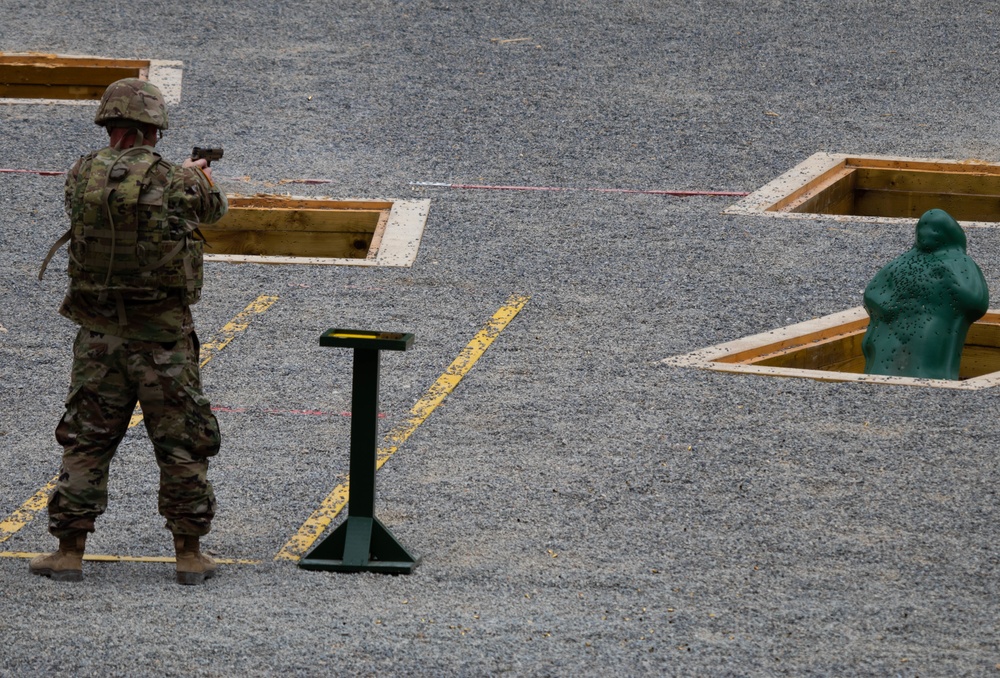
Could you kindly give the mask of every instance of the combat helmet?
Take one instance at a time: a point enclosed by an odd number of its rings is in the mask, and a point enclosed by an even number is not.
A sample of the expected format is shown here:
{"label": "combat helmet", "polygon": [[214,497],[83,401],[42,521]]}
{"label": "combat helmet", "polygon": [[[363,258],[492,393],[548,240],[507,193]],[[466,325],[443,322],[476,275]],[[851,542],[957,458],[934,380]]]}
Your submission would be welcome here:
{"label": "combat helmet", "polygon": [[158,88],[150,82],[137,78],[124,78],[109,85],[102,97],[95,119],[95,123],[102,126],[131,126],[137,123],[151,124],[162,130],[168,129],[168,122],[166,104],[162,94]]}

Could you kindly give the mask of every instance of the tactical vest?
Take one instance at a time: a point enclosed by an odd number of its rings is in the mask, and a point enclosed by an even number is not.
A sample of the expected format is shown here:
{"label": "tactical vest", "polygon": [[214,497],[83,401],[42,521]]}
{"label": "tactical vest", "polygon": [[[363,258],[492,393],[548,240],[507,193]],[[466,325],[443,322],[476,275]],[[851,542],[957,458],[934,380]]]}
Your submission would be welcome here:
{"label": "tactical vest", "polygon": [[81,164],[78,179],[69,198],[71,227],[54,245],[43,263],[40,278],[53,254],[68,241],[70,290],[95,294],[102,300],[112,294],[121,310],[123,303],[163,299],[177,293],[186,305],[199,301],[203,282],[203,242],[181,217],[169,214],[167,189],[171,186],[176,168],[168,163],[161,164],[161,157],[147,145],[121,151],[110,147],[86,156]]}

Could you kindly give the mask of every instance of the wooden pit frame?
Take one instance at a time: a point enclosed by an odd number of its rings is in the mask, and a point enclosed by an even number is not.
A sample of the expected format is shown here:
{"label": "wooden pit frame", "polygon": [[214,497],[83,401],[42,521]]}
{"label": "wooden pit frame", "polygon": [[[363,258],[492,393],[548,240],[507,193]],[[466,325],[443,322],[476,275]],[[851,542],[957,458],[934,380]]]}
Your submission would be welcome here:
{"label": "wooden pit frame", "polygon": [[[24,84],[17,86],[16,95],[11,96],[10,90],[0,83],[0,104],[41,104],[92,105],[97,103],[109,83],[125,77],[137,77],[152,82],[160,89],[168,105],[180,103],[183,63],[179,61],[121,59],[93,56],[77,56],[37,53],[0,53],[0,82],[6,77],[19,79]],[[52,96],[53,88],[58,90],[60,96]]]}
{"label": "wooden pit frame", "polygon": [[[925,207],[936,206],[951,212],[964,227],[1000,227],[1000,223],[969,218],[968,206],[974,202],[977,211],[995,214],[1000,222],[1000,164],[976,160],[956,161],[952,160],[818,153],[725,210],[724,214],[769,216],[797,219],[826,219],[844,222],[862,222],[898,224],[913,227]],[[911,214],[904,217],[875,216],[827,213],[819,210],[838,211],[836,202],[853,189],[852,181],[866,172],[885,175],[897,175],[887,179],[892,185],[872,190],[868,200],[895,201],[896,211]],[[921,196],[921,189],[935,196],[931,202],[911,199],[913,195]]]}
{"label": "wooden pit frame", "polygon": [[[798,377],[830,382],[853,382],[941,388],[957,390],[979,390],[1000,385],[1000,310],[990,310],[970,329],[963,352],[962,373],[959,381],[862,374],[865,360],[861,354],[861,341],[868,324],[868,316],[862,306],[845,311],[662,360],[664,365],[777,377]],[[824,369],[800,367],[811,364]]]}
{"label": "wooden pit frame", "polygon": [[[270,194],[246,196],[227,195],[231,210],[221,222],[203,228],[207,240],[212,243],[214,232],[249,232],[252,239],[254,231],[273,237],[275,230],[279,233],[290,232],[308,248],[310,239],[315,240],[317,251],[325,246],[321,239],[340,237],[353,238],[352,232],[367,238],[368,229],[361,230],[351,222],[350,213],[378,213],[365,257],[259,255],[235,253],[215,254],[207,247],[204,261],[213,262],[294,265],[334,265],[390,267],[410,267],[415,261],[429,212],[430,200],[362,199],[343,199]],[[312,222],[324,211],[347,213],[348,217],[342,231],[314,227]],[[241,218],[240,211],[249,211],[247,218]]]}

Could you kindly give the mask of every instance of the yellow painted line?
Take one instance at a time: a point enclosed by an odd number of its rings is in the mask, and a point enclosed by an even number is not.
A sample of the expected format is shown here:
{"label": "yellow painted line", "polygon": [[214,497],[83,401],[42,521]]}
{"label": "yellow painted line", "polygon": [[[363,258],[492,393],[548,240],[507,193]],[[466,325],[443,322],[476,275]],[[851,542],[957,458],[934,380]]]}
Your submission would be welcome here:
{"label": "yellow painted line", "polygon": [[49,497],[55,488],[58,476],[52,479],[42,488],[4,520],[0,524],[0,543],[4,542],[33,519],[36,513],[45,507]]}
{"label": "yellow painted line", "polygon": [[[215,355],[229,344],[237,334],[248,328],[251,318],[266,311],[278,300],[277,296],[261,295],[225,325],[219,333],[219,336],[201,347],[201,367],[205,366]],[[58,474],[16,510],[0,523],[0,543],[6,541],[31,521],[38,512],[46,506],[48,499],[55,487],[58,479]],[[128,429],[137,425],[144,419],[138,407],[130,419]]]}
{"label": "yellow painted line", "polygon": [[367,334],[353,333],[335,333],[330,336],[337,338],[354,338],[369,339],[378,337],[378,334],[372,333]]}
{"label": "yellow painted line", "polygon": [[[498,336],[521,310],[531,297],[524,295],[512,295],[460,353],[459,355],[413,407],[407,420],[392,429],[385,437],[385,445],[377,450],[376,469],[380,469],[454,389]],[[323,500],[320,506],[303,524],[298,531],[275,556],[275,560],[298,561],[329,526],[347,503],[349,494],[349,477]]]}
{"label": "yellow painted line", "polygon": [[[210,341],[201,345],[200,354],[200,367],[203,368],[217,353],[223,349],[241,332],[247,329],[253,316],[264,313],[278,300],[277,296],[262,295],[252,302],[224,326],[217,336]],[[136,412],[132,416],[129,423],[129,428],[137,425],[144,419],[141,410],[137,407]]]}
{"label": "yellow painted line", "polygon": [[[250,326],[250,321],[254,315],[259,315],[274,305],[278,298],[262,294],[251,302],[231,320],[223,326],[219,333],[213,340],[201,345],[201,360],[200,367],[204,367],[216,354],[227,346],[241,332]],[[137,407],[132,417],[128,422],[128,427],[138,426],[142,419],[142,411]]]}
{"label": "yellow painted line", "polygon": [[[85,554],[83,558],[85,561],[100,562],[125,562],[148,563],[168,563],[173,564],[177,560],[173,557],[126,556],[116,555]],[[236,564],[247,565],[256,565],[262,562],[258,560],[213,558],[216,563],[230,565]],[[47,555],[47,554],[27,552],[11,552],[0,552],[0,557],[11,558],[30,559],[40,555]]]}
{"label": "yellow painted line", "polygon": [[204,367],[217,353],[223,349],[241,332],[245,331],[248,327],[252,318],[265,312],[278,300],[277,296],[262,295],[252,302],[241,312],[225,325],[219,333],[217,337],[201,346],[201,361],[200,366]]}

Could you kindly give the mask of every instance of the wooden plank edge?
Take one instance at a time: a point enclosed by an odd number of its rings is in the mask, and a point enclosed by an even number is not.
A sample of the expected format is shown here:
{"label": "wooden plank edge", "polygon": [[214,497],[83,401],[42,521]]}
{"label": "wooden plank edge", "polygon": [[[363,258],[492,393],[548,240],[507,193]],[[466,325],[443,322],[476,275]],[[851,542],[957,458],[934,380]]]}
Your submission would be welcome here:
{"label": "wooden plank edge", "polygon": [[14,53],[0,52],[0,66],[18,66],[56,69],[66,67],[102,68],[119,68],[136,69],[149,67],[151,61],[142,59],[123,59],[103,57],[83,56],[74,56],[39,53]]}
{"label": "wooden plank edge", "polygon": [[313,266],[317,265],[334,266],[378,266],[377,262],[363,257],[353,258],[298,257],[269,255],[208,254],[207,254],[203,256],[205,262],[238,264],[249,263],[272,265],[308,265]]}
{"label": "wooden plank edge", "polygon": [[388,223],[391,210],[382,210],[378,222],[372,235],[368,251],[367,259],[373,260],[377,259],[378,254],[383,236]]}
{"label": "wooden plank edge", "polygon": [[868,317],[863,307],[859,306],[833,314],[809,320],[773,330],[745,337],[705,348],[679,356],[668,358],[662,362],[693,360],[697,362],[714,361],[729,356],[790,340],[795,342],[803,335],[820,333],[833,330],[848,323],[862,321],[867,322]]}
{"label": "wooden plank edge", "polygon": [[844,163],[840,163],[798,189],[793,191],[782,199],[767,207],[767,211],[802,211],[796,209],[801,205],[816,196],[831,188],[840,182],[846,180],[855,172],[857,168],[847,167]]}
{"label": "wooden plank edge", "polygon": [[859,169],[900,170],[905,171],[918,171],[942,173],[979,174],[1000,175],[1000,164],[977,160],[958,160],[890,157],[886,156],[850,156],[845,159],[846,165]]}
{"label": "wooden plank edge", "polygon": [[767,210],[791,192],[806,185],[822,175],[842,165],[847,155],[820,152],[814,154],[750,194],[723,210],[722,214],[741,214],[745,215],[774,214]]}
{"label": "wooden plank edge", "polygon": [[961,381],[930,379],[921,379],[906,377],[862,374],[821,370],[812,370],[792,368],[775,368],[756,365],[734,364],[712,362],[698,367],[715,371],[776,377],[799,378],[807,378],[819,381],[840,383],[847,382],[940,388],[973,391],[992,387],[1000,383],[1000,376],[992,377],[984,376]]}
{"label": "wooden plank edge", "polygon": [[837,342],[847,341],[858,335],[864,334],[867,330],[868,320],[864,319],[808,336],[801,337],[802,341],[793,343],[786,341],[781,342],[777,347],[773,345],[761,347],[752,351],[746,352],[746,356],[740,355],[729,356],[716,362],[755,364],[764,360],[768,360]]}

